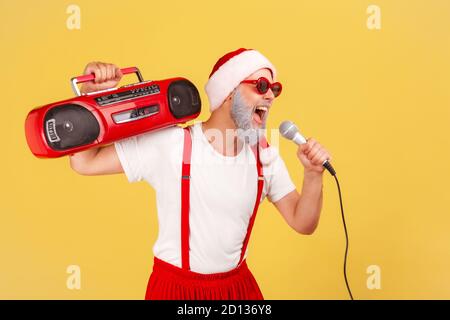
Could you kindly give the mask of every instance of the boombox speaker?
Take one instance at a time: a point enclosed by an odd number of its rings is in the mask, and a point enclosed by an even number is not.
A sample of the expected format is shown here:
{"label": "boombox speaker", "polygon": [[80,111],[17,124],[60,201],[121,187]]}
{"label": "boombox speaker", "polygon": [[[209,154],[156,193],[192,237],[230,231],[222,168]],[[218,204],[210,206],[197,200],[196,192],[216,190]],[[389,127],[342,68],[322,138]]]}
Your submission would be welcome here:
{"label": "boombox speaker", "polygon": [[201,102],[198,90],[189,80],[180,77],[156,81],[144,81],[139,70],[135,67],[121,69],[123,74],[135,73],[140,82],[117,88],[113,88],[81,95],[77,84],[94,80],[94,75],[87,75],[71,78],[71,85],[77,97],[46,105],[32,110],[28,115],[25,122],[25,132],[28,145],[34,155],[41,158],[55,158],[74,153],[96,146],[106,144],[138,134],[167,127],[186,122],[197,117],[201,111]]}

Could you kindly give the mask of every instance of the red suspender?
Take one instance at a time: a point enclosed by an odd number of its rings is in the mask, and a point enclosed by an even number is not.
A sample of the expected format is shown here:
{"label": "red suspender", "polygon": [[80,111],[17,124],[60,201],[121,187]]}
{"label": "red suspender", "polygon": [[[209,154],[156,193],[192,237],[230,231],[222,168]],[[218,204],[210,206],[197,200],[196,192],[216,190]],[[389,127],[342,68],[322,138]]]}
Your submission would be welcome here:
{"label": "red suspender", "polygon": [[259,149],[258,145],[254,145],[256,146],[252,146],[252,150],[255,156],[258,176],[257,187],[257,195],[252,215],[250,219],[246,235],[241,252],[240,259],[238,263],[238,267],[240,265],[244,257],[249,240],[253,226],[256,216],[258,209],[263,188],[264,183],[264,179],[262,167],[260,160],[259,153]]}
{"label": "red suspender", "polygon": [[190,270],[189,253],[189,215],[190,181],[190,171],[191,155],[192,143],[190,131],[187,126],[184,130],[184,141],[183,160],[182,165],[181,188],[181,240],[182,262],[182,269],[186,270]]}
{"label": "red suspender", "polygon": [[[182,269],[186,270],[190,270],[189,251],[189,202],[190,198],[189,194],[190,188],[190,169],[192,145],[191,133],[189,127],[185,127],[184,130],[184,139],[181,184],[181,240],[182,262]],[[256,144],[252,149],[255,156],[258,176],[257,187],[257,195],[252,215],[250,219],[246,235],[241,252],[240,259],[238,265],[240,265],[243,259],[248,243],[258,209],[263,188],[264,180],[262,166],[259,155],[259,149]],[[262,147],[267,147],[267,141],[263,138],[260,142]]]}

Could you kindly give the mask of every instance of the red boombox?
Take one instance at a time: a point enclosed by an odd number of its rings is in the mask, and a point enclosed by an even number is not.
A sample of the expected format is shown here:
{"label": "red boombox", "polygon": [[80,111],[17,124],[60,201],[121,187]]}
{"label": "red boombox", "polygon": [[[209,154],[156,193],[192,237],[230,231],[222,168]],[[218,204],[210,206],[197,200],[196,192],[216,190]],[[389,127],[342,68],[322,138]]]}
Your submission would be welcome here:
{"label": "red boombox", "polygon": [[35,156],[45,158],[54,158],[75,153],[96,146],[109,143],[138,134],[171,126],[188,121],[197,117],[201,110],[201,102],[198,90],[189,80],[180,77],[157,81],[144,81],[139,70],[135,67],[120,69],[123,74],[135,73],[139,79],[138,83],[81,95],[76,84],[94,80],[94,75],[87,75],[71,78],[72,87],[77,96],[70,99],[50,104],[34,109],[28,114],[25,124],[25,130],[27,142],[31,151]]}

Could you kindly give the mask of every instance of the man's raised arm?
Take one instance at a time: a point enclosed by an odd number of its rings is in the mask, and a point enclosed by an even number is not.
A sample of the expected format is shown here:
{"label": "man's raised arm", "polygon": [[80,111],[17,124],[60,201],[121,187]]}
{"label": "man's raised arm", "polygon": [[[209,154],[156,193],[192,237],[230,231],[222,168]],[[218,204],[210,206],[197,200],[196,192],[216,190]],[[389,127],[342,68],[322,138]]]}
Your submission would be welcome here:
{"label": "man's raised arm", "polygon": [[[122,173],[124,172],[115,149],[114,143],[106,146],[94,147],[89,149],[69,156],[71,168],[78,173],[82,175],[100,175]],[[81,91],[83,93],[87,93],[115,87],[119,82],[122,76],[120,69],[115,65],[107,63],[97,62],[90,62],[86,67],[83,74],[95,74],[95,80],[82,84]]]}

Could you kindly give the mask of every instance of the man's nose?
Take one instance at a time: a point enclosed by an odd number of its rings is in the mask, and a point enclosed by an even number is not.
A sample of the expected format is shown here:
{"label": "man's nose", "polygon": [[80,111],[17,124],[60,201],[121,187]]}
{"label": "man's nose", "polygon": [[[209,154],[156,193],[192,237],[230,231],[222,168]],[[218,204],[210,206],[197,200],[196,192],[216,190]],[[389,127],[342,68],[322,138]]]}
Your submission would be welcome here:
{"label": "man's nose", "polygon": [[269,88],[269,89],[264,95],[264,100],[270,102],[272,102],[273,101],[275,97],[272,91],[273,90]]}

